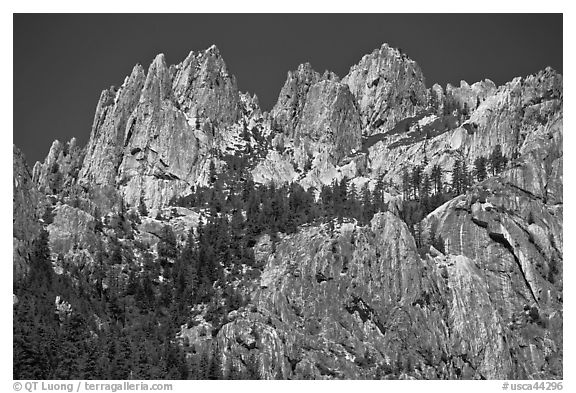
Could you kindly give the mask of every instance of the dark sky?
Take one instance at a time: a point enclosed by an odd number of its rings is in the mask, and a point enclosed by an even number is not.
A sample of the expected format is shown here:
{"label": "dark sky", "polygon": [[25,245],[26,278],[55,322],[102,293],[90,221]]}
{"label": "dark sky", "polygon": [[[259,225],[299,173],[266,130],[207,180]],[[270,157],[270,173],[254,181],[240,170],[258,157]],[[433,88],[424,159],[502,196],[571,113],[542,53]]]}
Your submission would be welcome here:
{"label": "dark sky", "polygon": [[471,83],[487,77],[499,85],[517,76],[526,76],[549,65],[562,73],[562,14],[326,14],[307,15],[291,14],[182,14],[178,15],[162,14],[81,14],[15,14],[14,21],[14,142],[23,150],[30,164],[45,157],[54,138],[64,141],[74,136],[83,144],[87,142],[95,108],[101,91],[111,85],[120,85],[135,63],[142,63],[146,69],[156,54],[163,51],[170,65],[182,61],[191,50],[202,50],[213,44],[217,45],[231,72],[236,75],[240,90],[258,94],[262,108],[268,111],[275,102],[289,70],[293,70],[302,62],[309,61],[318,72],[330,69],[342,77],[360,58],[385,42],[402,50],[421,65],[428,85],[452,83],[457,84],[463,79]]}

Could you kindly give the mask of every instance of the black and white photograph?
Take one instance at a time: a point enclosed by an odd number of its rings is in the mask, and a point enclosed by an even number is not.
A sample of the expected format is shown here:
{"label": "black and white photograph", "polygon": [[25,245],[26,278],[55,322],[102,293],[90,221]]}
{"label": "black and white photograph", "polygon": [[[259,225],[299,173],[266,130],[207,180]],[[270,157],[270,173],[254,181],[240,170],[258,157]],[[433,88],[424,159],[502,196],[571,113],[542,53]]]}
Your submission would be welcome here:
{"label": "black and white photograph", "polygon": [[[67,381],[318,380],[503,380],[494,391],[523,389],[516,381],[543,381],[542,390],[563,390],[564,369],[563,178],[563,13],[319,13],[127,13],[13,13],[13,139],[12,348],[12,381],[6,391],[33,381],[52,381],[51,390],[65,390]],[[89,391],[89,382],[78,383],[79,391]]]}

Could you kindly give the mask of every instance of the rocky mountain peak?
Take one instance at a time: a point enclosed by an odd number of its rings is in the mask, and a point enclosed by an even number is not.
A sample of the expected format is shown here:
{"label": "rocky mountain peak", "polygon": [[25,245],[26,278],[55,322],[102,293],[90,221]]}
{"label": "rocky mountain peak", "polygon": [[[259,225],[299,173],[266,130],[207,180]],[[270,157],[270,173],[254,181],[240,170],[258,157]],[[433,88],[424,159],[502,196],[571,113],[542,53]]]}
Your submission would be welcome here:
{"label": "rocky mountain peak", "polygon": [[412,60],[398,50],[384,44],[380,48],[363,57],[358,64],[352,66],[348,74],[341,81],[348,85],[358,104],[365,134],[369,135],[391,129],[396,123],[405,118],[414,115],[427,106],[427,94],[424,77],[422,71],[416,62]]}
{"label": "rocky mountain peak", "polygon": [[180,109],[189,116],[202,117],[222,126],[230,125],[238,120],[240,115],[239,94],[235,77],[229,73],[227,66],[217,47],[213,45],[205,51],[191,52],[183,62],[177,65],[172,85],[176,101]]}
{"label": "rocky mountain peak", "polygon": [[309,80],[311,83],[321,75],[316,71],[314,69],[311,63],[305,62],[299,65],[295,71],[288,71],[289,79],[291,76],[303,81]]}
{"label": "rocky mountain peak", "polygon": [[324,80],[329,80],[339,82],[340,80],[339,76],[333,72],[331,71],[326,70],[322,75],[321,79]]}
{"label": "rocky mountain peak", "polygon": [[76,138],[72,138],[66,143],[62,143],[56,139],[52,144],[49,152],[43,163],[37,161],[33,167],[32,178],[40,191],[49,194],[57,194],[68,188],[76,182],[78,175],[84,156],[84,151],[77,143]]}
{"label": "rocky mountain peak", "polygon": [[155,57],[148,70],[142,92],[140,98],[140,102],[143,103],[148,101],[152,101],[152,105],[158,106],[162,100],[170,99],[172,91],[169,71],[164,54],[160,53]]}
{"label": "rocky mountain peak", "polygon": [[277,127],[286,135],[293,136],[298,122],[298,119],[304,105],[307,93],[310,87],[321,79],[321,75],[313,69],[311,63],[303,63],[298,66],[297,70],[288,72],[287,78],[285,83],[281,90],[277,101],[271,112],[272,117],[275,122]]}
{"label": "rocky mountain peak", "polygon": [[293,143],[295,164],[301,169],[307,168],[318,154],[323,154],[323,160],[335,164],[352,151],[360,148],[361,132],[360,118],[355,100],[347,85],[340,82],[339,78],[335,73],[328,71],[321,74],[314,70],[310,63],[303,63],[294,71],[288,72],[287,79],[281,90],[278,100],[271,113],[275,128]]}
{"label": "rocky mountain peak", "polygon": [[128,120],[139,103],[145,82],[149,79],[148,85],[149,89],[153,84],[151,78],[147,78],[142,66],[138,64],[133,67],[130,77],[125,78],[124,82],[118,91],[111,89],[105,90],[101,93],[95,114],[90,139],[86,148],[86,157],[79,176],[80,182],[84,184],[90,184],[109,185],[114,184],[117,170],[121,157],[121,152],[125,142],[126,135],[130,133],[130,127],[126,128]]}
{"label": "rocky mountain peak", "polygon": [[[150,206],[165,203],[173,196],[196,181],[201,169],[193,167],[199,159],[204,159],[213,145],[226,136],[242,117],[242,109],[236,79],[229,71],[218,49],[213,46],[203,51],[192,52],[179,64],[169,67],[163,54],[158,54],[151,63],[146,74],[140,65],[136,65],[119,89],[108,89],[102,93],[97,107],[93,128],[80,178],[82,184],[97,184],[103,187],[113,186],[131,203],[138,203],[143,198]],[[252,113],[258,106],[252,101]],[[145,196],[145,189],[154,196]]]}

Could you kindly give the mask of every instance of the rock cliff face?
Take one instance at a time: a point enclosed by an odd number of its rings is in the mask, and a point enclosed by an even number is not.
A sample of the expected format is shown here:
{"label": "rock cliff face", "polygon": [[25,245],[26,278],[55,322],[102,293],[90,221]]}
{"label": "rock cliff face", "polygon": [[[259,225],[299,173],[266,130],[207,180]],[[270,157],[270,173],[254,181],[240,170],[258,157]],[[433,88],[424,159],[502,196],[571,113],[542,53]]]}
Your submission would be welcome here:
{"label": "rock cliff face", "polygon": [[361,129],[360,116],[354,99],[347,85],[340,83],[337,76],[327,72],[322,76],[313,70],[309,63],[301,65],[296,71],[288,73],[288,78],[280,93],[279,99],[272,111],[272,116],[276,126],[290,141],[284,145],[293,144],[294,148],[294,160],[300,169],[307,167],[318,154],[325,153],[329,162],[336,165],[346,156],[360,148],[361,136]]}
{"label": "rock cliff face", "polygon": [[418,65],[399,51],[384,44],[382,47],[363,57],[359,63],[351,68],[348,74],[343,78],[342,82],[348,85],[358,104],[365,135],[376,133],[378,129],[385,130],[391,129],[402,119],[415,115],[427,106],[428,96],[422,71]]}
{"label": "rock cliff face", "polygon": [[447,330],[442,317],[445,310],[429,305],[430,301],[440,296],[439,280],[430,280],[436,274],[431,263],[422,261],[418,255],[414,241],[405,225],[390,213],[375,216],[370,227],[357,227],[347,223],[332,233],[325,227],[314,227],[282,240],[276,247],[276,251],[262,250],[259,255],[266,263],[259,289],[254,296],[254,309],[224,327],[216,338],[223,357],[231,364],[239,364],[252,352],[258,354],[265,378],[272,378],[279,374],[285,378],[375,378],[394,372],[398,378],[417,364],[428,377],[449,377],[449,371],[444,364],[438,374],[431,367],[440,363],[442,356],[447,363]]}
{"label": "rock cliff face", "polygon": [[326,152],[329,156],[331,162],[336,164],[349,154],[359,149],[361,136],[360,119],[352,96],[349,91],[347,86],[330,80],[326,80],[317,83],[310,88],[307,95],[307,99],[301,114],[301,120],[296,128],[294,145],[296,150],[296,161],[304,167],[307,162],[304,156],[313,157],[322,152]]}
{"label": "rock cliff face", "polygon": [[13,268],[14,278],[22,276],[26,271],[33,240],[37,237],[40,230],[39,220],[38,204],[41,199],[37,191],[23,153],[14,145],[13,148]]}
{"label": "rock cliff face", "polygon": [[305,63],[300,65],[296,71],[289,71],[286,81],[280,92],[277,102],[271,112],[272,117],[280,130],[291,137],[293,137],[306,100],[307,94],[311,86],[319,82],[322,78],[318,72],[314,71],[310,63]]}
{"label": "rock cliff face", "polygon": [[151,207],[156,207],[161,204],[166,205],[171,197],[187,188],[189,179],[195,174],[188,173],[193,169],[193,165],[199,158],[199,141],[195,134],[195,127],[189,124],[185,113],[176,107],[169,71],[163,55],[158,55],[149,67],[138,105],[130,116],[123,145],[125,146],[117,176],[119,187],[128,203],[136,206],[141,198]]}
{"label": "rock cliff face", "polygon": [[59,204],[53,210],[54,217],[52,222],[47,227],[49,234],[49,245],[53,254],[65,254],[69,251],[77,247],[88,249],[97,242],[97,235],[94,230],[95,224],[95,218],[83,210],[64,204]]}
{"label": "rock cliff face", "polygon": [[172,88],[174,92],[175,99],[180,109],[189,117],[197,117],[207,119],[219,126],[230,126],[240,118],[240,100],[236,80],[234,76],[230,74],[216,46],[211,46],[207,51],[195,53],[191,52],[185,60],[174,68],[175,74],[173,78]]}
{"label": "rock cliff face", "polygon": [[76,183],[82,163],[84,159],[84,151],[77,143],[76,139],[72,138],[69,142],[63,144],[57,140],[54,141],[46,158],[43,163],[38,162],[34,165],[33,172],[33,181],[38,185],[38,189],[47,194],[58,194],[69,190]]}
{"label": "rock cliff face", "polygon": [[[448,259],[434,258],[437,264],[446,265],[449,279],[457,267],[464,268],[451,255],[466,258],[468,269],[468,280],[482,282],[482,287],[466,284],[468,295],[461,300],[462,304],[473,304],[484,296],[486,304],[477,306],[475,310],[486,308],[494,311],[497,337],[504,337],[505,341],[498,343],[487,338],[498,350],[501,360],[496,367],[505,367],[506,372],[521,378],[537,378],[560,373],[558,365],[562,356],[562,243],[562,203],[546,198],[547,188],[532,191],[526,188],[526,179],[538,174],[530,183],[537,185],[542,181],[555,186],[562,183],[561,173],[555,169],[551,156],[561,161],[562,149],[555,140],[560,125],[554,124],[552,138],[542,142],[533,154],[527,155],[501,177],[491,178],[478,185],[465,195],[456,198],[429,215],[423,223],[429,242],[443,245]],[[476,344],[464,338],[464,345],[473,348]],[[461,337],[470,337],[471,331],[461,331]],[[461,314],[462,321],[470,318]]]}
{"label": "rock cliff face", "polygon": [[[461,199],[456,199],[427,219],[446,243],[446,254],[435,251],[424,258],[419,257],[414,240],[403,222],[390,213],[375,216],[370,227],[359,227],[349,224],[332,233],[323,227],[306,228],[296,235],[284,238],[273,252],[262,243],[259,255],[266,263],[259,288],[251,305],[218,333],[215,342],[225,364],[241,369],[248,359],[257,357],[264,378],[328,379],[335,378],[462,378],[466,379],[555,378],[561,375],[562,341],[562,285],[556,280],[559,270],[551,275],[547,262],[561,266],[561,253],[547,240],[528,234],[551,229],[562,239],[558,220],[549,213],[543,215],[548,222],[537,229],[535,224],[517,223],[518,219],[493,209],[491,220],[496,220],[498,229],[486,228],[475,218],[477,207],[471,207],[472,213],[467,213]],[[540,251],[529,238],[548,244]]]}
{"label": "rock cliff face", "polygon": [[[488,83],[479,84],[480,87],[467,89],[465,83],[457,94],[454,88],[449,88],[450,93],[459,103],[465,100],[474,101],[476,97],[481,97],[480,105],[476,109],[469,107],[469,117],[463,116],[459,118],[452,115],[438,115],[432,110],[424,111],[419,115],[399,123],[391,131],[367,138],[364,143],[364,149],[368,151],[369,167],[373,177],[384,176],[400,185],[402,171],[427,160],[430,166],[438,164],[445,168],[451,168],[455,158],[461,156],[470,167],[476,158],[482,156],[487,157],[496,145],[500,145],[505,156],[509,158],[517,157],[547,134],[550,127],[562,118],[562,77],[550,68],[526,78],[517,78],[494,91]],[[480,93],[472,94],[475,90]]]}
{"label": "rock cliff face", "polygon": [[89,140],[83,166],[80,172],[80,182],[85,184],[108,185],[114,185],[118,167],[121,161],[128,119],[138,104],[145,79],[145,74],[142,66],[136,65],[129,76],[118,90],[113,87],[102,92],[96,108],[90,140]]}
{"label": "rock cliff face", "polygon": [[149,208],[158,209],[168,204],[171,198],[182,194],[201,178],[208,167],[209,149],[223,147],[218,144],[230,133],[237,133],[243,109],[235,78],[229,72],[217,48],[213,46],[205,51],[191,54],[181,63],[169,68],[162,53],[154,59],[146,73],[140,65],[135,66],[131,74],[119,89],[110,89],[103,92],[97,107],[91,137],[80,176],[80,184],[115,188],[128,205],[137,206],[142,199]]}
{"label": "rock cliff face", "polygon": [[445,106],[450,103],[453,109],[457,109],[468,111],[474,110],[489,96],[494,94],[497,89],[496,85],[490,80],[487,79],[470,85],[465,81],[461,81],[460,86],[457,87],[447,84],[445,91],[440,85],[436,84],[430,89],[430,101],[436,106],[439,113],[446,111],[451,111]]}

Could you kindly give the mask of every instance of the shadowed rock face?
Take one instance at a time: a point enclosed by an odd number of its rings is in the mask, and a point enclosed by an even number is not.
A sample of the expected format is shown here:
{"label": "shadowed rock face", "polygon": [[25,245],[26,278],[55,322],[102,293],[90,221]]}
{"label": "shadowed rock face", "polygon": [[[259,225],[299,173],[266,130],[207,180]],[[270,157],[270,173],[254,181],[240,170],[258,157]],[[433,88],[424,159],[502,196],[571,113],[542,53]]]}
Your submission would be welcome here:
{"label": "shadowed rock face", "polygon": [[14,145],[13,148],[13,268],[14,278],[22,276],[26,271],[33,240],[37,237],[40,230],[38,204],[41,198],[35,187],[23,153]]}

